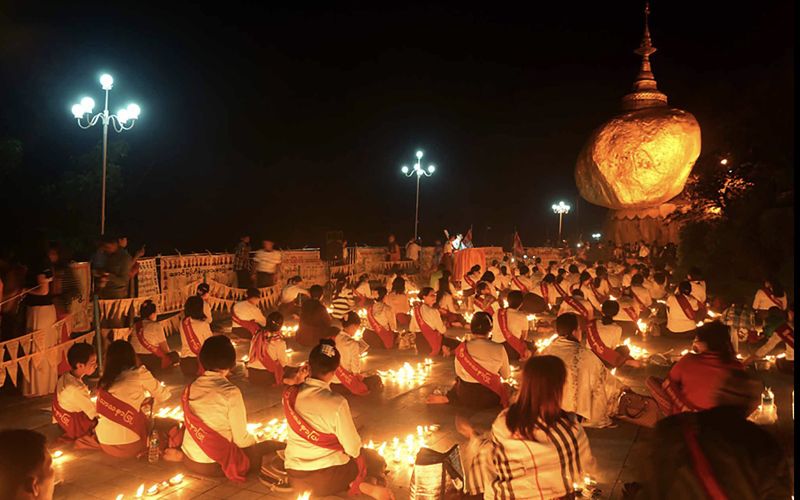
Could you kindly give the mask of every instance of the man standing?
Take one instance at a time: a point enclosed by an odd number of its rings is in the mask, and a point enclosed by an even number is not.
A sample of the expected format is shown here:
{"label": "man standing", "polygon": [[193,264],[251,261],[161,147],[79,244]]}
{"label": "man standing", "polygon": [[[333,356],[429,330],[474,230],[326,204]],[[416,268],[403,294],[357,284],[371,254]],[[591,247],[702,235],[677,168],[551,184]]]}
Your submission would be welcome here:
{"label": "man standing", "polygon": [[421,248],[416,239],[411,239],[406,245],[406,258],[416,263],[418,263],[419,256]]}
{"label": "man standing", "polygon": [[390,235],[388,239],[388,243],[386,252],[387,254],[387,261],[394,262],[401,260],[401,256],[399,244],[396,241],[394,235]]}
{"label": "man standing", "polygon": [[263,240],[261,249],[257,251],[254,258],[257,275],[257,288],[269,287],[275,285],[275,277],[282,261],[282,257],[279,251],[274,250],[274,243],[269,240]]}
{"label": "man standing", "polygon": [[104,251],[107,255],[106,264],[101,278],[101,282],[105,283],[100,292],[100,299],[121,299],[128,298],[128,286],[130,278],[130,272],[132,264],[132,257],[125,251],[121,250],[118,238],[106,237],[104,243]]}
{"label": "man standing", "polygon": [[237,276],[237,288],[251,288],[252,261],[250,255],[251,251],[250,240],[250,236],[242,236],[235,249],[234,270]]}
{"label": "man standing", "polygon": [[455,251],[454,244],[455,246],[456,235],[450,235],[448,241],[445,243],[443,251],[442,262],[445,266],[445,269],[452,273],[453,267],[453,254]]}

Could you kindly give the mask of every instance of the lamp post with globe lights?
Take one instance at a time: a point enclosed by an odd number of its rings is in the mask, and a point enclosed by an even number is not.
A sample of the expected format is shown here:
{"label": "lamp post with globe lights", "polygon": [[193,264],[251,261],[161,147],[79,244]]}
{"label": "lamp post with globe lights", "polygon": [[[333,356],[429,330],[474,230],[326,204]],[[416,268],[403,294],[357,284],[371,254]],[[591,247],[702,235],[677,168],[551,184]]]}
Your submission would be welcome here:
{"label": "lamp post with globe lights", "polygon": [[562,219],[563,215],[569,212],[570,206],[566,204],[562,201],[557,204],[552,205],[552,210],[553,208],[554,213],[559,215],[559,245],[562,241]]}
{"label": "lamp post with globe lights", "polygon": [[430,165],[425,171],[421,165],[421,159],[423,156],[423,151],[417,151],[416,155],[417,163],[413,166],[413,170],[410,170],[407,166],[403,166],[401,170],[406,177],[416,176],[416,197],[415,220],[414,239],[416,242],[418,233],[419,193],[420,179],[423,175],[427,177],[431,177],[435,170],[434,165]]}
{"label": "lamp post with globe lights", "polygon": [[[91,114],[95,104],[94,100],[88,97],[84,97],[79,104],[75,104],[71,109],[74,116],[77,120],[78,125],[83,129],[88,129],[101,121],[103,126],[103,160],[102,183],[101,222],[101,235],[104,234],[105,226],[106,175],[107,167],[107,148],[108,124],[112,124],[117,133],[131,129],[140,115],[140,107],[135,104],[131,104],[126,108],[120,110],[116,115],[110,114],[108,109],[109,93],[113,85],[113,79],[109,74],[105,74],[100,77],[100,82],[105,93],[105,103],[104,110],[92,117]],[[82,123],[85,117],[86,124]]]}

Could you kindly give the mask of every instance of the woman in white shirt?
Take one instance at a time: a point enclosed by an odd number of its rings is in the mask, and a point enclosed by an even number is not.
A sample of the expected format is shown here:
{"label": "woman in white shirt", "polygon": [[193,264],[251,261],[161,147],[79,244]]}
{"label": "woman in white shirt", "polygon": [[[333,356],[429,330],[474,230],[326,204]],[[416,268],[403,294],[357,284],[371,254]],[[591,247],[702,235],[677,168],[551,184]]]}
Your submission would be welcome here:
{"label": "woman in white shirt", "polygon": [[[504,292],[508,289],[511,281],[511,277],[508,271],[508,267],[505,265],[501,265],[499,273],[495,275],[495,279],[494,286],[499,290],[501,294]],[[499,298],[505,298],[501,295],[500,295]]]}
{"label": "woman in white shirt", "polygon": [[419,299],[423,302],[413,307],[409,329],[416,334],[416,345],[418,353],[431,356],[441,353],[446,357],[450,355],[451,351],[461,343],[456,339],[445,337],[446,327],[439,312],[435,307],[436,295],[431,287],[425,287],[419,293]]}
{"label": "woman in white shirt", "polygon": [[679,284],[677,292],[667,298],[666,304],[667,310],[667,323],[666,328],[671,333],[684,333],[693,331],[698,327],[697,323],[696,314],[700,306],[699,302],[695,298],[691,296],[691,285],[687,280]]}
{"label": "woman in white shirt", "polygon": [[359,341],[352,338],[361,326],[361,319],[356,312],[350,312],[341,320],[342,328],[334,337],[335,345],[340,354],[340,364],[335,373],[331,385],[331,391],[341,394],[365,395],[373,392],[383,386],[381,377],[377,375],[365,376],[361,375],[361,350]]}
{"label": "woman in white shirt", "polygon": [[[146,449],[148,444],[147,417],[141,407],[162,403],[171,397],[170,391],[156,380],[144,366],[136,367],[136,355],[131,344],[123,340],[117,340],[110,344],[107,351],[103,374],[98,383],[98,398],[97,402],[98,420],[96,435],[103,451],[118,458],[133,458]],[[173,422],[169,422],[166,427],[172,427]],[[146,397],[146,391],[151,395]]]}
{"label": "woman in white shirt", "polygon": [[474,313],[480,312],[484,312],[492,316],[500,309],[500,302],[493,296],[489,283],[483,281],[479,281],[475,289],[475,296],[472,302]]}
{"label": "woman in white shirt", "polygon": [[447,327],[463,327],[466,323],[461,313],[460,309],[457,305],[453,296],[450,283],[450,272],[445,270],[436,284],[436,306],[444,322]]}
{"label": "woman in white shirt", "polygon": [[408,298],[405,292],[405,281],[398,277],[392,284],[392,288],[391,292],[387,294],[385,301],[392,309],[396,315],[396,322],[399,327],[408,327],[410,320],[409,311],[410,313],[410,306]]}
{"label": "woman in white shirt", "polygon": [[181,326],[180,330],[182,347],[180,353],[180,366],[183,374],[190,377],[194,377],[202,373],[202,369],[199,364],[197,356],[205,340],[213,336],[210,326],[205,320],[205,315],[203,311],[203,300],[197,296],[192,296],[187,299],[184,308],[184,314],[185,318],[181,321]]}
{"label": "woman in white shirt", "polygon": [[301,295],[308,297],[309,293],[306,289],[302,287],[302,278],[299,276],[295,276],[288,279],[287,284],[282,291],[278,310],[286,317],[291,316],[297,318],[299,313],[299,303],[301,299]]}
{"label": "woman in white shirt", "polygon": [[485,488],[484,498],[490,500],[497,498],[534,498],[550,499],[571,497],[575,492],[573,483],[583,484],[584,474],[593,472],[595,463],[587,437],[581,425],[577,424],[575,415],[562,411],[561,402],[567,375],[566,368],[562,360],[554,356],[534,356],[525,364],[518,400],[496,418],[491,431],[493,447],[492,459],[497,475]]}
{"label": "woman in white shirt", "polygon": [[356,299],[355,307],[367,307],[371,301],[372,293],[369,281],[369,276],[366,274],[362,274],[359,278],[353,289],[353,293]]}
{"label": "woman in white shirt", "polygon": [[154,375],[162,371],[170,368],[179,361],[179,353],[170,350],[162,325],[157,322],[156,304],[147,299],[140,307],[140,315],[132,327],[128,338],[138,358],[138,364],[143,365]]}
{"label": "woman in white shirt", "polygon": [[286,342],[281,332],[284,322],[283,315],[276,311],[269,314],[265,321],[265,327],[256,333],[251,342],[247,366],[247,372],[248,380],[254,385],[266,387],[282,384],[285,378],[292,378],[293,373],[288,374],[286,369],[289,364]]}
{"label": "woman in white shirt", "polygon": [[397,334],[397,318],[391,306],[386,303],[387,292],[386,288],[381,286],[375,292],[374,302],[367,307],[367,327],[363,334],[363,339],[371,348],[378,349],[391,349],[394,345]]}

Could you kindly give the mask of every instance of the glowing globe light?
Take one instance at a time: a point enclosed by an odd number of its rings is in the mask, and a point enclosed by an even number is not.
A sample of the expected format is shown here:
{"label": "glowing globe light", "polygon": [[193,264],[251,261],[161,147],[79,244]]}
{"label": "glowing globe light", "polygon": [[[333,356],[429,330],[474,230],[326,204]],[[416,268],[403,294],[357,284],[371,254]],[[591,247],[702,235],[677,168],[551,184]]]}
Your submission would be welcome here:
{"label": "glowing globe light", "polygon": [[118,119],[121,123],[125,123],[127,122],[129,118],[129,114],[128,110],[124,109],[121,109],[117,114]]}
{"label": "glowing globe light", "polygon": [[110,75],[106,74],[105,74],[101,76],[100,80],[103,90],[110,90],[112,87],[113,83],[113,79]]}
{"label": "glowing globe light", "polygon": [[421,159],[423,155],[423,152],[421,151],[417,151],[416,156],[419,159]]}
{"label": "glowing globe light", "polygon": [[86,114],[91,113],[95,105],[95,104],[94,100],[89,97],[84,97],[81,101],[81,105],[85,112]]}
{"label": "glowing globe light", "polygon": [[428,172],[431,173],[433,173],[435,171],[435,167],[432,165],[431,164],[428,168]]}
{"label": "glowing globe light", "polygon": [[727,165],[728,161],[727,159],[722,159],[720,162],[721,165]]}
{"label": "glowing globe light", "polygon": [[71,108],[72,114],[73,112],[74,117],[80,119],[84,114],[84,109],[82,105],[80,104],[76,104]]}
{"label": "glowing globe light", "polygon": [[403,166],[401,170],[403,172],[401,173],[407,174],[409,170],[407,166]]}
{"label": "glowing globe light", "polygon": [[420,170],[420,164],[418,163],[414,165],[414,169],[416,170]]}
{"label": "glowing globe light", "polygon": [[131,120],[132,118],[133,120],[138,119],[141,110],[139,106],[135,104],[131,104],[127,107],[127,111]]}

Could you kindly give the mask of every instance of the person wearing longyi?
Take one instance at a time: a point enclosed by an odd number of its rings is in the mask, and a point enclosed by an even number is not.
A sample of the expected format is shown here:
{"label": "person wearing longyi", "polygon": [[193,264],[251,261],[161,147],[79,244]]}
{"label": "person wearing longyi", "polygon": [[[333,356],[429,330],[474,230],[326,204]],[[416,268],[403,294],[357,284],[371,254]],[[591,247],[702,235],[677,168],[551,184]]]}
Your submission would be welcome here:
{"label": "person wearing longyi", "polygon": [[231,333],[239,337],[250,339],[261,328],[266,325],[266,319],[258,305],[261,295],[258,289],[252,287],[247,289],[245,300],[237,302],[233,305],[231,312],[232,321],[233,321]]}
{"label": "person wearing longyi", "polygon": [[392,307],[385,302],[387,291],[385,287],[378,287],[374,293],[374,300],[372,304],[367,307],[367,327],[363,334],[363,339],[372,349],[391,349],[394,345],[397,328],[397,319]]}
{"label": "person wearing longyi", "polygon": [[213,336],[212,332],[209,325],[205,320],[205,316],[203,312],[203,300],[197,296],[192,296],[187,299],[184,308],[184,313],[185,317],[181,322],[181,326],[180,330],[182,347],[180,353],[180,365],[182,373],[186,376],[193,377],[202,373],[203,367],[198,361],[198,356],[201,348],[205,340]]}
{"label": "person wearing longyi", "polygon": [[431,287],[425,287],[420,291],[418,296],[422,303],[414,306],[412,310],[409,330],[416,334],[416,345],[419,353],[432,356],[437,355],[441,352],[444,356],[449,356],[452,350],[459,345],[459,341],[445,336],[446,328],[438,311],[434,306],[436,301],[436,295]]}
{"label": "person wearing longyi", "polygon": [[527,315],[519,311],[523,301],[522,291],[511,291],[507,296],[508,308],[499,309],[494,319],[491,340],[502,345],[505,349],[509,360],[515,361],[520,359],[524,360],[528,358],[533,350],[526,341],[528,330],[528,324]]}
{"label": "person wearing longyi", "polygon": [[100,448],[93,435],[93,431],[96,424],[97,412],[96,405],[91,399],[88,388],[83,381],[83,377],[94,373],[97,367],[97,357],[94,347],[87,343],[76,343],[67,351],[67,357],[70,367],[70,371],[61,376],[57,382],[52,404],[53,421],[59,425],[64,432],[62,440],[76,441],[76,446],[88,448]]}
{"label": "person wearing longyi", "polygon": [[314,346],[321,338],[325,338],[331,325],[331,318],[326,308],[321,302],[324,291],[320,285],[313,285],[309,290],[310,298],[303,302],[300,311],[300,316],[298,329],[295,336],[297,343],[306,347]]}
{"label": "person wearing longyi", "polygon": [[669,332],[674,333],[680,333],[691,332],[697,328],[697,321],[696,316],[700,306],[699,301],[691,295],[692,289],[692,285],[687,281],[683,281],[678,286],[677,291],[673,294],[669,295],[666,301],[667,313],[667,322],[666,327]]}
{"label": "person wearing longyi", "polygon": [[623,365],[635,367],[642,367],[642,362],[631,358],[627,346],[618,347],[621,341],[622,329],[619,325],[615,323],[613,318],[618,314],[620,309],[617,301],[607,300],[602,304],[602,318],[588,321],[586,331],[588,347],[610,368],[616,368]]}
{"label": "person wearing longyi", "polygon": [[499,301],[493,296],[490,288],[490,284],[483,281],[477,283],[475,290],[475,295],[472,301],[473,309],[474,312],[484,312],[492,316],[500,309]]}
{"label": "person wearing longyi", "polygon": [[210,302],[210,285],[206,283],[200,283],[197,287],[196,295],[203,299],[203,312],[206,317],[205,321],[212,324],[212,310]]}
{"label": "person wearing longyi", "polygon": [[98,395],[97,403],[98,423],[95,430],[98,441],[103,451],[110,455],[120,458],[133,458],[148,448],[147,426],[147,416],[140,410],[146,401],[152,398],[153,404],[163,403],[171,397],[169,389],[159,383],[144,366],[136,367],[136,355],[132,346],[125,340],[116,340],[110,344],[107,350],[103,373],[98,382]]}
{"label": "person wearing longyi", "polygon": [[289,364],[286,342],[281,332],[284,322],[283,316],[277,311],[269,314],[265,321],[265,327],[257,332],[252,338],[247,364],[247,370],[248,380],[255,385],[266,387],[277,385],[282,385],[285,375],[285,369]]}
{"label": "person wearing longyi", "polygon": [[379,375],[365,376],[361,375],[361,353],[359,342],[353,338],[361,324],[361,319],[357,313],[351,311],[341,320],[342,330],[331,327],[336,332],[333,337],[337,351],[340,353],[340,363],[335,372],[330,386],[332,391],[342,394],[354,394],[360,396],[368,395],[383,385]]}
{"label": "person wearing longyi", "polygon": [[500,406],[507,407],[507,388],[501,380],[510,376],[509,362],[505,349],[496,343],[488,340],[488,335],[492,332],[493,324],[492,317],[486,312],[476,312],[469,326],[474,338],[459,345],[455,351],[455,363],[456,383],[444,396],[432,394],[426,399],[428,404],[450,403],[474,409],[482,409]]}
{"label": "person wearing longyi", "polygon": [[140,307],[140,314],[130,331],[129,339],[140,363],[147,367],[149,371],[155,375],[175,365],[179,360],[179,353],[170,350],[162,325],[157,322],[156,304],[147,299]]}
{"label": "person wearing longyi", "polygon": [[205,342],[199,353],[200,361],[207,370],[186,387],[181,396],[181,404],[184,414],[185,429],[182,442],[183,464],[190,472],[203,476],[225,476],[233,482],[244,482],[247,474],[261,471],[263,455],[286,447],[283,443],[270,440],[257,443],[253,435],[247,431],[247,417],[243,397],[238,387],[226,379],[236,364],[236,352],[230,340],[224,336],[216,336]]}
{"label": "person wearing longyi", "polygon": [[324,339],[310,351],[308,362],[311,376],[298,386],[287,387],[283,394],[283,406],[288,425],[288,434],[284,466],[295,494],[309,492],[315,497],[325,497],[347,491],[352,495],[363,493],[379,500],[395,500],[389,489],[364,481],[370,476],[378,477],[382,475],[386,463],[376,454],[370,455],[361,446],[361,439],[355,426],[347,400],[342,396],[331,391],[329,385],[340,362],[340,354],[332,340]]}

